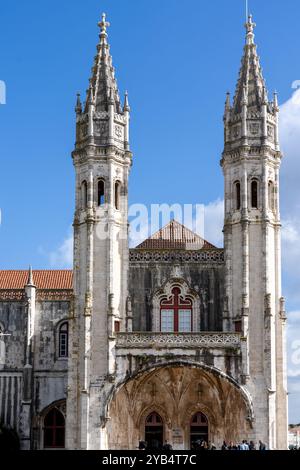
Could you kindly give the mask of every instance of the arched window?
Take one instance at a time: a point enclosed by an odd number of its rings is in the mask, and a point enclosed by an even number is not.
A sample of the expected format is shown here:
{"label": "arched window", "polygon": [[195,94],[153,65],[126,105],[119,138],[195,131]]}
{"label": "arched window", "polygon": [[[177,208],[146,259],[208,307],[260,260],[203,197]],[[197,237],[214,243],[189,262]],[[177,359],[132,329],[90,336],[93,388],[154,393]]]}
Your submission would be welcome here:
{"label": "arched window", "polygon": [[238,181],[234,183],[235,189],[235,208],[236,210],[240,210],[241,206],[241,191],[240,182]]}
{"label": "arched window", "polygon": [[169,298],[161,300],[160,305],[160,328],[161,332],[192,332],[192,301],[189,299],[185,299],[181,294],[181,289],[178,287],[174,287],[171,292],[172,294]]}
{"label": "arched window", "polygon": [[163,421],[160,415],[156,412],[152,412],[152,413],[148,415],[145,421],[145,440],[147,443],[147,449],[153,449],[153,450],[161,448],[163,444],[164,440],[164,428]]}
{"label": "arched window", "polygon": [[87,182],[85,181],[83,181],[81,185],[81,197],[82,209],[85,209],[87,206]]}
{"label": "arched window", "polygon": [[100,206],[104,205],[105,201],[105,184],[103,180],[99,180],[98,182],[97,195],[97,202],[98,206]]}
{"label": "arched window", "polygon": [[63,414],[55,406],[47,413],[44,419],[44,448],[65,448],[65,419]]}
{"label": "arched window", "polygon": [[116,210],[120,210],[120,193],[121,183],[118,181],[115,182],[114,198],[115,208]]}
{"label": "arched window", "polygon": [[59,328],[59,357],[62,358],[67,358],[68,356],[68,322],[65,322],[61,324]]}
{"label": "arched window", "polygon": [[191,449],[193,449],[197,448],[197,441],[204,441],[208,444],[208,421],[206,417],[202,412],[197,412],[192,418],[190,424],[190,443]]}
{"label": "arched window", "polygon": [[271,211],[275,210],[274,209],[275,198],[274,197],[274,185],[272,181],[269,181],[268,186],[268,206]]}
{"label": "arched window", "polygon": [[254,208],[258,208],[258,182],[255,180],[254,179],[251,183],[251,207]]}

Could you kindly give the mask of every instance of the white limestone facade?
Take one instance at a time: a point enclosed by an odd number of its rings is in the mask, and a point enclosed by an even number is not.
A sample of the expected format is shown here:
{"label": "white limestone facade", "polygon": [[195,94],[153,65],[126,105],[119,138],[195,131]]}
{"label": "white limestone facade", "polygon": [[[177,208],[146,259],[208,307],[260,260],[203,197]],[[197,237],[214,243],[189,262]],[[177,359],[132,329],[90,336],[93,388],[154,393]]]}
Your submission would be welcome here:
{"label": "white limestone facade", "polygon": [[[72,155],[76,178],[75,196],[73,289],[69,289],[52,274],[51,282],[40,281],[36,272],[30,273],[26,282],[16,282],[6,273],[0,274],[0,396],[0,423],[18,432],[22,448],[115,449],[136,449],[140,441],[147,441],[150,449],[168,440],[175,450],[190,449],[201,439],[220,447],[224,441],[237,443],[244,439],[263,442],[271,449],[287,449],[287,401],[285,331],[286,324],[285,303],[281,290],[281,262],[279,173],[282,156],[278,136],[278,99],[269,100],[254,40],[254,24],[250,15],[246,27],[246,42],[234,101],[227,95],[224,114],[225,142],[221,161],[225,190],[224,249],[216,247],[174,220],[135,248],[128,249],[128,189],[132,155],[129,143],[129,127],[130,111],[127,94],[121,103],[108,42],[108,24],[104,14],[100,25],[100,36],[85,103],[78,96],[76,106],[76,144]],[[18,315],[16,300],[23,306],[24,316]],[[8,402],[5,394],[9,388],[12,399]]]}

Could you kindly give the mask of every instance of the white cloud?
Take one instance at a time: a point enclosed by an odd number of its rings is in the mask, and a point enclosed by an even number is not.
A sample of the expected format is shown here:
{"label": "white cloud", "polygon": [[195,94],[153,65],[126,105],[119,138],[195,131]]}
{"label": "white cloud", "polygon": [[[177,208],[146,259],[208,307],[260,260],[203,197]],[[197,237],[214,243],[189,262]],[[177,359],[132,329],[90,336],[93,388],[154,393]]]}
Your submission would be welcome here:
{"label": "white cloud", "polygon": [[281,172],[281,203],[283,224],[282,233],[282,257],[284,277],[283,278],[287,299],[294,308],[298,308],[300,301],[300,293],[298,284],[300,277],[300,186],[299,182],[300,168],[300,89],[297,89],[287,101],[281,105],[280,114],[280,133],[281,147],[284,155]]}
{"label": "white cloud", "polygon": [[[129,209],[130,230],[129,235],[129,241],[130,247],[135,247],[157,231],[161,226],[166,224],[174,217],[176,220],[206,239],[206,240],[219,247],[223,247],[223,235],[224,201],[219,199],[206,205],[200,205],[196,206],[175,204],[172,206],[165,204],[158,206],[147,207],[141,204],[132,205]],[[162,221],[158,215],[159,211],[163,216]],[[172,212],[172,208],[177,210]]]}
{"label": "white cloud", "polygon": [[49,257],[50,266],[57,269],[60,268],[72,268],[73,260],[73,236],[72,234],[65,238],[59,247],[55,251],[50,252]]}
{"label": "white cloud", "polygon": [[212,202],[205,206],[204,211],[204,235],[206,240],[214,244],[219,247],[223,247],[223,235],[222,230],[223,232],[224,214],[224,201],[220,199]]}
{"label": "white cloud", "polygon": [[[288,319],[289,323],[293,323],[296,322],[300,322],[300,311],[292,311],[288,313]],[[299,327],[300,327],[300,323],[299,323]],[[299,336],[300,338],[300,335]]]}
{"label": "white cloud", "polygon": [[300,89],[297,89],[292,95],[290,99],[283,104],[280,109],[280,134],[281,146],[284,156],[282,164],[281,176],[282,206],[284,218],[286,218],[286,213],[290,217],[298,214],[300,207],[300,187],[299,183],[300,163]]}

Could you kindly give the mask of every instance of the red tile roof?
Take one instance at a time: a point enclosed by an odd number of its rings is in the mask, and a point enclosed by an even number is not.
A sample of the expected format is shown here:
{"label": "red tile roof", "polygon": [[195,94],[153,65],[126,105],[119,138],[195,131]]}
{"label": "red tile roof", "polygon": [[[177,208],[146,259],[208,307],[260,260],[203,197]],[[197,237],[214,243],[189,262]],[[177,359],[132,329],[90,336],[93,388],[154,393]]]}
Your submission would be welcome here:
{"label": "red tile roof", "polygon": [[193,250],[206,249],[215,249],[216,247],[202,238],[197,234],[175,220],[173,220],[149,238],[136,247],[136,249],[183,249]]}
{"label": "red tile roof", "polygon": [[[51,289],[60,290],[67,290],[73,288],[73,274],[72,270],[33,270],[33,283],[38,289],[53,290]],[[0,270],[0,289],[23,289],[28,280],[28,270]]]}

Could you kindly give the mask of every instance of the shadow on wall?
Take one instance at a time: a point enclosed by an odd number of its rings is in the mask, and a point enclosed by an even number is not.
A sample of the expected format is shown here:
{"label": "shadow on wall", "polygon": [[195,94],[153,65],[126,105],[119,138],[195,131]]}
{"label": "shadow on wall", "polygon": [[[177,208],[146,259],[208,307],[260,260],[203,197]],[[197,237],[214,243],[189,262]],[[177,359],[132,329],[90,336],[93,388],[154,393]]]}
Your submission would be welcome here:
{"label": "shadow on wall", "polygon": [[20,450],[20,444],[18,435],[16,431],[1,424],[0,425],[0,451],[5,449],[7,452],[7,450],[11,451]]}

